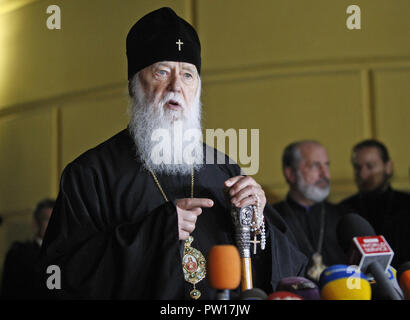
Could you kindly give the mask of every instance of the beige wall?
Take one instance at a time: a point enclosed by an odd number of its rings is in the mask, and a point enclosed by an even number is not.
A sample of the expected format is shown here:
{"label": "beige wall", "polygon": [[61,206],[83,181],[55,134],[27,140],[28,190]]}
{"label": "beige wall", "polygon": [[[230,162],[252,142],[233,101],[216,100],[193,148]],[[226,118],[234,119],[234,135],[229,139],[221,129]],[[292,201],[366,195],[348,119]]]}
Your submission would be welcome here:
{"label": "beige wall", "polygon": [[[258,0],[252,1],[222,0],[136,1],[94,0],[80,1],[0,0],[0,214],[6,219],[0,230],[0,264],[11,241],[30,237],[30,215],[37,201],[44,197],[57,196],[60,173],[66,164],[84,151],[109,137],[126,126],[127,91],[125,37],[132,24],[145,13],[162,6],[170,6],[196,26],[202,43],[204,128],[260,129],[260,152],[259,171],[255,177],[264,186],[272,199],[282,199],[287,189],[280,169],[280,159],[283,148],[293,140],[307,138],[320,140],[328,149],[331,160],[332,187],[331,200],[337,201],[355,191],[349,159],[351,145],[362,139],[370,137],[379,138],[387,144],[395,163],[394,187],[409,190],[410,151],[407,141],[410,135],[410,44],[408,37],[410,4],[409,0],[360,0],[356,1],[334,0]],[[362,15],[362,30],[346,29],[346,7],[351,4],[360,5]],[[46,26],[46,9],[51,3],[61,7],[62,30],[48,30]]]}

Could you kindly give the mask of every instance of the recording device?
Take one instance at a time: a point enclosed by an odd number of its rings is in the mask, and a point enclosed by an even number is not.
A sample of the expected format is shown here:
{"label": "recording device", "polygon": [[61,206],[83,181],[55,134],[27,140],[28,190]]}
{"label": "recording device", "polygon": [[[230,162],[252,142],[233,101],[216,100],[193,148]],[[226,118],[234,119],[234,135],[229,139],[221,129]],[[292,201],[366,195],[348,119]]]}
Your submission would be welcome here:
{"label": "recording device", "polygon": [[392,300],[401,300],[400,296],[393,287],[386,274],[386,271],[393,257],[394,253],[383,236],[376,236],[374,230],[366,220],[357,214],[346,214],[341,220],[338,225],[337,232],[339,243],[345,251],[349,247],[348,243],[350,242],[350,247],[347,261],[349,265],[355,265],[359,266],[360,270],[369,277],[374,277],[377,284],[377,291],[376,295],[381,294],[387,299]]}
{"label": "recording device", "polygon": [[323,300],[371,300],[371,287],[365,275],[357,266],[338,265],[334,265],[325,269],[322,273],[319,280],[319,285],[321,289],[320,295]]}
{"label": "recording device", "polygon": [[254,288],[246,290],[245,290],[241,292],[239,296],[239,300],[266,300],[268,296],[267,295],[264,291],[258,288]]}
{"label": "recording device", "polygon": [[294,293],[287,291],[278,291],[271,294],[267,297],[267,300],[304,300],[302,297]]}
{"label": "recording device", "polygon": [[217,300],[230,300],[230,290],[234,290],[240,285],[241,273],[241,268],[239,252],[235,246],[231,245],[218,245],[212,247],[208,255],[207,264],[208,281],[210,286],[218,290],[217,295]]}
{"label": "recording device", "polygon": [[394,254],[392,250],[383,236],[366,236],[362,237],[354,237],[353,240],[354,245],[348,260],[348,264],[355,264],[359,266],[361,270],[367,270],[371,271],[372,265],[376,264],[380,266],[380,270],[384,273],[386,272],[388,267],[390,264]]}
{"label": "recording device", "polygon": [[301,297],[306,300],[320,300],[320,294],[318,286],[314,282],[303,277],[288,277],[281,280],[278,284],[276,288],[276,292],[282,291],[289,292]]}
{"label": "recording device", "polygon": [[397,278],[399,282],[400,287],[402,290],[404,295],[404,299],[409,300],[410,300],[410,261],[406,262],[399,267],[397,271]]}

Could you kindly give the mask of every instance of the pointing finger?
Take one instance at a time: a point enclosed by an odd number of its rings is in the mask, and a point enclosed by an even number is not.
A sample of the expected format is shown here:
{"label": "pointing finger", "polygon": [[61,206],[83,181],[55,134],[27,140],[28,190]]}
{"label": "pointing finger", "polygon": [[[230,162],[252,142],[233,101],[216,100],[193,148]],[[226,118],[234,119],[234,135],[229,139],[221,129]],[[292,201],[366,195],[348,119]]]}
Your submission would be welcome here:
{"label": "pointing finger", "polygon": [[213,207],[214,203],[211,199],[205,198],[187,198],[185,199],[181,199],[177,201],[177,206],[181,208],[186,210],[190,210],[196,208],[208,208]]}

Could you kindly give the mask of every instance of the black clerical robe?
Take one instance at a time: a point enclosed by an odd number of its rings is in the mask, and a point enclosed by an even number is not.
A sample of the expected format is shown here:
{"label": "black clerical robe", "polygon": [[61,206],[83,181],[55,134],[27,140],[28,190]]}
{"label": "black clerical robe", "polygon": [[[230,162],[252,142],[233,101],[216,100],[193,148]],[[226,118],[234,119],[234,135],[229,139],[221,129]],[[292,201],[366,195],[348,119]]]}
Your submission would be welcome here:
{"label": "black clerical robe", "polygon": [[352,212],[357,213],[364,217],[373,227],[376,233],[384,236],[394,252],[395,253],[392,261],[392,265],[397,268],[403,263],[410,260],[410,194],[395,190],[389,186],[384,192],[378,191],[367,193],[358,193],[341,201],[340,204],[341,208],[347,212]]}
{"label": "black clerical robe", "polygon": [[24,299],[48,299],[53,298],[49,291],[42,284],[42,280],[38,268],[38,263],[40,251],[40,244],[35,240],[22,242],[18,241],[13,243],[8,251],[4,262],[2,278],[0,298],[3,299]]}
{"label": "black clerical robe", "polygon": [[336,264],[346,264],[346,256],[338,242],[336,231],[337,225],[343,213],[337,206],[326,201],[317,203],[310,207],[305,207],[297,203],[288,195],[285,201],[274,204],[274,208],[279,212],[286,222],[291,230],[293,235],[293,241],[306,256],[310,258],[318,249],[319,238],[321,225],[321,219],[322,205],[324,210],[324,229],[323,242],[321,252],[323,258],[323,262],[327,267]]}
{"label": "black clerical robe", "polygon": [[[61,290],[54,290],[60,298],[78,299],[188,299],[193,286],[184,280],[181,261],[183,241],[179,241],[175,200],[190,197],[191,176],[174,176],[156,175],[170,202],[165,202],[150,173],[144,169],[136,155],[134,143],[127,130],[123,130],[102,144],[86,152],[67,166],[62,174],[60,189],[44,240],[42,254],[42,268],[52,264],[61,267]],[[215,202],[212,208],[204,208],[196,223],[196,227],[192,234],[194,238],[192,246],[201,251],[205,258],[212,246],[222,244],[234,244],[234,232],[230,214],[230,207],[223,190],[224,180],[242,174],[239,166],[231,164],[207,164],[195,173],[194,197],[210,198]],[[281,277],[303,275],[306,259],[287,239],[285,223],[270,205],[265,207],[268,248],[253,259],[254,286],[272,293]],[[209,285],[205,277],[196,287],[202,292],[201,299],[214,299],[216,292]]]}

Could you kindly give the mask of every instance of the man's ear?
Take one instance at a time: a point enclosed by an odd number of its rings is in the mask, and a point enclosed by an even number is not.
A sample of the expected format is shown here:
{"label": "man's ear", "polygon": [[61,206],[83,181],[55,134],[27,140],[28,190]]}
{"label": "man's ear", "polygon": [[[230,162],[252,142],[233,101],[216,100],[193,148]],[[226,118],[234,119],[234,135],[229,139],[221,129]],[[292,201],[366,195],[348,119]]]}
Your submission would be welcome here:
{"label": "man's ear", "polygon": [[296,176],[294,171],[291,167],[288,167],[284,168],[284,173],[286,181],[290,184],[294,184],[296,181]]}
{"label": "man's ear", "polygon": [[392,160],[388,160],[390,161],[386,162],[385,167],[385,172],[390,176],[392,176],[393,172],[393,162]]}

